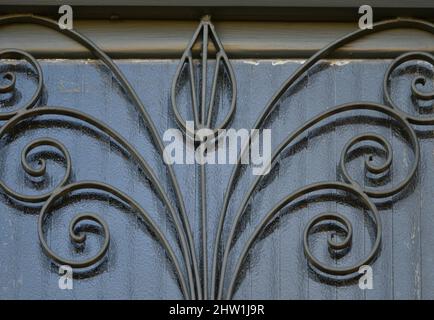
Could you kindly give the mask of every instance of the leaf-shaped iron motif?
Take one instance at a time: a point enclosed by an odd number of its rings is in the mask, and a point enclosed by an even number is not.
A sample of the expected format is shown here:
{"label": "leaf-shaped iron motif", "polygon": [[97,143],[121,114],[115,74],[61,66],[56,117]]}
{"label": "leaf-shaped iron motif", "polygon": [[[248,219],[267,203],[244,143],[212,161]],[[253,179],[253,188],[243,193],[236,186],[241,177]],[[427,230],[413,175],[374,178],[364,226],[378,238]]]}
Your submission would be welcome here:
{"label": "leaf-shaped iron motif", "polygon": [[[212,141],[217,135],[219,130],[225,128],[235,114],[236,100],[236,83],[234,72],[209,16],[205,16],[201,21],[186,49],[183,54],[173,79],[171,95],[173,109],[178,126],[183,130],[186,136],[197,142]],[[206,174],[205,166],[201,165],[200,170],[200,185],[202,236],[201,256],[202,272],[202,295],[206,300],[208,296],[208,287],[207,228]],[[187,110],[191,108],[192,120],[182,116],[180,107],[177,100],[178,89],[187,82],[189,86],[191,106],[183,106]],[[230,95],[229,109],[223,119],[219,122],[217,118],[218,112],[215,107],[218,102],[218,90],[229,89],[230,92],[223,93]],[[215,53],[215,66],[210,79],[208,79],[208,72],[211,67],[208,60]],[[230,85],[221,85],[219,78],[227,76]],[[194,52],[199,51],[200,55],[200,65],[195,64]],[[187,120],[195,122],[193,128],[186,125]],[[182,74],[186,69],[188,81],[184,81]],[[198,136],[199,129],[208,129],[206,134],[202,130]],[[196,44],[200,44],[200,51],[196,49]],[[210,47],[214,47],[215,51],[210,51]]]}
{"label": "leaf-shaped iron motif", "polygon": [[[205,16],[201,21],[185,51],[184,52],[179,65],[176,71],[172,84],[171,96],[173,109],[177,123],[190,137],[194,137],[194,132],[190,132],[186,125],[186,121],[194,121],[195,126],[195,130],[203,128],[211,129],[215,135],[218,130],[226,127],[235,113],[237,92],[235,76],[231,65],[213,25],[210,20],[209,16]],[[217,98],[218,82],[220,74],[226,74],[230,82],[230,86],[226,86],[231,92],[230,104],[228,112],[220,122],[214,124],[216,115],[215,107]],[[177,89],[182,83],[182,71],[187,67],[190,89],[191,101],[192,119],[185,119],[181,114],[177,99]],[[214,52],[209,50],[213,45],[215,49],[215,68],[211,79],[208,79],[209,58]],[[199,42],[200,44],[200,76],[196,78],[196,67],[194,61],[194,53]],[[208,89],[208,80],[210,80],[211,87]]]}

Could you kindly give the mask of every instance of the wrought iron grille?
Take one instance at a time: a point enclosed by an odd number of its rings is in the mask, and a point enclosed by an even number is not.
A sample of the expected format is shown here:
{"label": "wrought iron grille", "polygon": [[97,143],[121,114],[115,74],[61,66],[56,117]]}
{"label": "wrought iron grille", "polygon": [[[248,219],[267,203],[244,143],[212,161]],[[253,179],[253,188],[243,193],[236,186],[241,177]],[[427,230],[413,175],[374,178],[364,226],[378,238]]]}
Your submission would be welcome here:
{"label": "wrought iron grille", "polygon": [[[164,147],[160,129],[120,67],[89,39],[74,30],[60,30],[56,22],[43,17],[24,15],[0,17],[0,25],[23,23],[38,24],[60,32],[89,49],[113,75],[115,82],[136,108],[136,114],[145,125],[148,134],[146,152],[155,154],[154,164],[143,156],[143,150],[133,144],[127,136],[96,117],[73,108],[45,105],[43,68],[31,54],[18,49],[2,49],[0,56],[6,64],[2,68],[4,81],[0,89],[6,111],[0,114],[3,124],[0,130],[4,151],[25,128],[45,128],[52,125],[61,129],[75,127],[107,140],[107,146],[136,164],[137,175],[144,178],[142,183],[149,184],[154,195],[145,197],[151,201],[159,201],[164,209],[153,213],[135,198],[136,191],[121,190],[105,181],[76,179],[75,171],[94,170],[90,168],[75,168],[68,148],[59,140],[49,136],[39,137],[26,144],[19,160],[24,172],[21,176],[35,192],[0,181],[5,201],[16,207],[38,212],[38,236],[41,249],[54,265],[72,265],[78,278],[96,276],[110,264],[109,245],[118,240],[110,237],[110,227],[99,213],[79,213],[70,221],[68,232],[75,252],[87,257],[81,260],[64,257],[53,249],[54,240],[47,240],[54,214],[70,198],[86,199],[90,193],[117,208],[126,206],[138,216],[163,250],[182,296],[187,299],[232,298],[243,279],[243,269],[249,262],[249,254],[259,239],[267,235],[286,210],[293,210],[320,201],[332,201],[334,208],[312,217],[304,228],[302,243],[306,261],[321,280],[348,283],[358,276],[359,267],[372,264],[381,253],[382,225],[380,213],[391,202],[402,201],[411,190],[411,185],[417,182],[421,154],[420,137],[434,122],[430,112],[434,98],[429,79],[433,77],[433,55],[425,52],[408,52],[392,61],[383,75],[382,90],[384,101],[355,101],[329,107],[287,132],[272,152],[272,169],[270,175],[245,178],[250,173],[241,162],[241,154],[230,174],[221,199],[213,200],[221,209],[210,227],[207,203],[215,186],[210,184],[214,170],[203,165],[198,166],[197,178],[200,207],[199,227],[193,215],[188,213],[185,194],[191,191],[182,189],[173,165],[157,171],[154,165],[162,160]],[[170,93],[171,111],[176,123],[186,136],[192,135],[184,125],[186,120],[194,120],[198,128],[208,128],[214,132],[229,126],[237,112],[237,91],[240,85],[236,80],[236,74],[209,16],[200,22],[182,57],[174,76]],[[341,116],[352,118],[357,122],[385,126],[399,136],[398,142],[390,143],[390,135],[364,130],[353,135],[343,147],[337,160],[338,177],[334,180],[318,181],[287,191],[284,197],[274,199],[273,203],[251,228],[246,228],[246,221],[254,210],[253,199],[261,194],[283,164],[295,157],[297,145],[303,144],[304,135],[322,135],[312,130],[325,123],[330,128],[346,125],[335,120]],[[314,77],[323,60],[344,45],[371,34],[394,28],[412,28],[434,33],[434,25],[429,22],[411,19],[397,19],[376,23],[373,29],[358,30],[333,42],[299,65],[265,105],[257,116],[252,128],[266,128],[281,108],[282,101],[291,98],[296,90],[301,90],[307,75]],[[349,203],[366,216],[366,224],[372,224],[370,248],[349,265],[329,264],[315,256],[310,238],[320,227],[328,231],[327,245],[332,259],[340,259],[352,249],[355,230],[350,220],[339,209],[349,210],[341,203]],[[415,64],[419,68],[411,83],[411,100],[417,107],[417,112],[411,112],[394,99],[390,82],[396,75],[405,76],[402,66],[414,71]],[[23,69],[37,84],[34,93],[22,92],[15,87]],[[104,237],[100,247],[91,254],[86,251],[86,241],[92,232]],[[400,149],[408,159],[405,166],[399,170],[393,146],[401,143]],[[60,179],[48,176],[48,168],[63,162],[63,174]],[[355,178],[353,160],[363,158],[363,173]],[[17,95],[28,100],[16,107]],[[159,220],[158,215],[168,215],[167,225]],[[25,60],[31,68],[26,67],[12,62]],[[190,102],[181,104],[180,94]],[[82,146],[91,159],[89,146]],[[58,183],[54,188],[47,188],[54,180]],[[239,197],[240,201],[231,204],[232,197]],[[249,236],[238,236],[245,228]],[[241,196],[236,190],[240,183],[242,187]],[[302,104],[300,108],[309,108],[308,104]],[[234,256],[233,248],[240,245]],[[190,182],[196,184],[196,175]]]}

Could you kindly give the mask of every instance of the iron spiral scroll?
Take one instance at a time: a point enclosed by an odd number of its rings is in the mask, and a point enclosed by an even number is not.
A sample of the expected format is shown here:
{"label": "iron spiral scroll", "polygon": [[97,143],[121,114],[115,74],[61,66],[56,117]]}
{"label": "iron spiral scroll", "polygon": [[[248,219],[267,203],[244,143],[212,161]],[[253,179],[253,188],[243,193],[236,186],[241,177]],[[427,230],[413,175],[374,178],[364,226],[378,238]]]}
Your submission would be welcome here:
{"label": "iron spiral scroll", "polygon": [[[18,110],[0,113],[0,119],[5,121],[0,129],[0,139],[4,139],[21,123],[46,115],[52,115],[78,120],[108,136],[137,163],[165,207],[174,225],[182,260],[178,257],[160,227],[139,203],[122,191],[106,183],[97,181],[74,181],[72,173],[74,169],[69,152],[61,142],[50,137],[42,138],[29,142],[22,151],[20,160],[25,173],[33,177],[43,177],[47,169],[43,158],[37,166],[29,161],[29,154],[36,148],[47,146],[54,148],[60,153],[65,163],[65,174],[56,187],[40,195],[28,195],[17,192],[0,179],[0,186],[4,194],[21,203],[41,205],[37,230],[42,250],[54,263],[70,265],[77,270],[97,265],[105,256],[110,244],[110,227],[99,214],[85,212],[77,215],[70,223],[69,236],[73,243],[85,245],[86,233],[78,228],[82,221],[93,221],[101,227],[104,238],[102,246],[94,256],[82,261],[71,260],[58,255],[50,248],[46,238],[46,222],[59,201],[72,193],[91,190],[96,193],[106,193],[131,207],[146,225],[164,250],[172,266],[182,294],[186,299],[231,298],[236,290],[242,267],[251,249],[269,224],[278,216],[282,209],[304,196],[315,192],[333,190],[349,194],[363,204],[365,211],[369,211],[375,224],[375,239],[369,253],[353,265],[344,267],[329,266],[317,259],[311,251],[309,243],[309,234],[316,225],[324,221],[334,222],[336,227],[344,230],[345,238],[336,240],[330,236],[327,242],[331,251],[341,251],[351,247],[353,228],[350,221],[342,214],[337,212],[326,212],[313,217],[306,227],[302,241],[306,258],[316,270],[336,277],[352,275],[363,265],[371,263],[379,254],[382,230],[375,199],[384,199],[399,194],[408,186],[416,174],[420,158],[420,149],[417,135],[412,125],[434,125],[434,117],[416,116],[406,113],[392,100],[389,81],[394,70],[407,61],[422,60],[434,66],[433,54],[421,52],[410,52],[397,57],[390,65],[384,76],[383,88],[384,104],[369,102],[354,102],[329,108],[294,130],[272,152],[272,167],[279,161],[279,155],[299,137],[317,124],[336,115],[356,111],[366,111],[375,112],[392,119],[394,125],[398,126],[413,152],[413,161],[405,177],[395,185],[381,189],[364,187],[351,177],[346,167],[349,153],[354,146],[366,142],[374,143],[382,149],[385,155],[381,165],[372,163],[369,157],[365,162],[366,172],[377,175],[385,174],[393,169],[393,151],[390,143],[381,135],[369,132],[353,137],[343,148],[338,166],[342,174],[342,181],[323,181],[307,185],[291,192],[274,206],[255,227],[235,262],[235,268],[229,275],[227,271],[231,250],[236,239],[236,231],[247,208],[248,203],[265,176],[257,176],[250,185],[235,213],[233,221],[227,221],[230,199],[241,170],[241,153],[231,174],[222,203],[214,241],[211,270],[208,276],[207,249],[207,234],[202,234],[202,261],[199,261],[192,231],[179,185],[173,167],[166,165],[170,187],[175,199],[171,199],[158,176],[136,148],[119,133],[101,121],[87,114],[70,108],[53,106],[42,106],[40,100],[44,84],[42,68],[32,55],[19,49],[2,49],[0,53],[0,58],[24,59],[33,67],[38,79],[37,88],[30,100]],[[208,128],[215,134],[216,130],[228,126],[235,113],[237,85],[232,67],[210,19],[206,17],[200,23],[182,58],[172,85],[172,103],[177,122],[186,135],[192,135],[186,129],[176,101],[176,87],[182,68],[188,66],[193,105],[192,112],[199,128]],[[164,146],[153,121],[131,84],[112,59],[90,40],[75,30],[59,29],[57,22],[46,18],[32,15],[14,15],[0,17],[0,25],[28,23],[40,25],[57,31],[83,45],[109,68],[139,112],[159,153],[162,158]],[[344,45],[368,35],[393,28],[412,28],[434,33],[434,25],[428,22],[412,19],[394,19],[374,24],[373,29],[358,30],[331,43],[303,63],[283,84],[267,104],[252,128],[261,128],[287,90],[294,84],[314,65]],[[217,76],[218,72],[225,72],[231,84],[229,88],[232,92],[229,111],[220,124],[212,120]],[[206,98],[206,66],[208,62],[208,41],[213,43],[216,49],[216,67],[212,84],[211,97]],[[193,47],[200,39],[202,43],[202,81],[200,95],[196,96],[193,56]],[[418,89],[429,81],[425,77],[416,77],[411,88],[413,96],[420,100],[429,101],[434,100],[434,93]],[[201,220],[205,231],[207,219],[205,169],[201,165]],[[0,94],[13,92],[17,79],[11,71],[2,75],[8,84],[0,86]],[[225,223],[229,224],[229,235],[223,240],[223,230]]]}

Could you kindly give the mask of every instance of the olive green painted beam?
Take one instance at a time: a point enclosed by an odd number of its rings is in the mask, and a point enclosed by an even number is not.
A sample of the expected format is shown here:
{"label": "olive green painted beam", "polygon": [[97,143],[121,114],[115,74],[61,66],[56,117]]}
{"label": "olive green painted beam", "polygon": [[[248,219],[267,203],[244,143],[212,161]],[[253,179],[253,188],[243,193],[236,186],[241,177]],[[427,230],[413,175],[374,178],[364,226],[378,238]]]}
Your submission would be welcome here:
{"label": "olive green painted beam", "polygon": [[[215,23],[217,31],[230,58],[307,58],[330,42],[358,28],[355,23],[307,23],[226,21]],[[95,21],[77,20],[74,25],[74,29],[86,35],[113,58],[179,58],[189,41],[199,21],[150,21],[127,20],[117,21],[99,20]],[[40,58],[81,58],[90,56],[84,48],[58,33],[40,26],[24,24],[1,27],[0,34],[1,48],[18,48],[28,51]],[[382,32],[350,44],[337,52],[336,57],[353,58],[378,58],[391,57],[410,50],[434,52],[434,36],[421,31],[401,29]]]}
{"label": "olive green painted beam", "polygon": [[358,16],[358,7],[364,4],[370,4],[374,9],[374,19],[379,20],[399,16],[408,16],[426,19],[434,19],[434,1],[430,0],[285,0],[71,0],[67,1],[49,0],[0,0],[0,14],[29,13],[54,17],[57,16],[59,5],[67,3],[73,7],[76,18],[87,19],[107,19],[111,17],[117,17],[121,19],[196,19],[205,14],[211,14],[215,20],[219,20],[304,21],[354,21]]}

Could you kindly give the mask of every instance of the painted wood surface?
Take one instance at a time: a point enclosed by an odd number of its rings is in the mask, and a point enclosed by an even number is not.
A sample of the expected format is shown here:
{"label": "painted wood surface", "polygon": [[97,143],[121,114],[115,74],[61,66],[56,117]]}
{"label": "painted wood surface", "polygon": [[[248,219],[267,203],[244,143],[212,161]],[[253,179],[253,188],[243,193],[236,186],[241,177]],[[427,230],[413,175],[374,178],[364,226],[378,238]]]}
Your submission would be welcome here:
{"label": "painted wood surface", "polygon": [[[283,210],[251,252],[234,299],[434,299],[433,236],[434,140],[431,127],[422,127],[418,132],[422,156],[417,180],[400,199],[392,199],[380,208],[383,232],[382,250],[374,264],[374,289],[361,291],[355,281],[339,281],[322,278],[309,267],[302,248],[303,230],[310,218],[321,211],[336,210],[344,214],[352,221],[354,229],[354,244],[348,255],[340,259],[332,259],[328,253],[325,233],[312,235],[313,251],[323,260],[335,265],[347,265],[366,255],[372,244],[372,226],[363,211],[349,203],[332,199],[328,201],[314,201],[306,197],[295,206]],[[57,271],[40,249],[37,236],[38,208],[20,205],[2,194],[0,201],[0,298],[103,299],[117,298],[136,299],[180,299],[181,294],[162,248],[129,208],[109,197],[91,194],[69,199],[56,211],[48,225],[48,242],[57,252],[76,259],[94,253],[101,239],[96,235],[89,235],[87,248],[80,254],[73,253],[67,229],[74,213],[85,211],[97,212],[108,221],[112,239],[106,262],[83,279],[74,279],[74,290],[59,290]],[[230,257],[229,274],[244,242],[262,216],[281,198],[298,188],[312,182],[339,179],[337,164],[344,144],[358,133],[374,131],[386,137],[393,146],[394,158],[392,184],[399,182],[412,162],[412,153],[388,119],[371,112],[353,112],[324,121],[293,143],[267,179],[267,184],[251,198],[249,214],[244,220]],[[43,117],[21,125],[12,137],[1,142],[0,175],[5,182],[23,192],[36,193],[17,160],[24,145],[36,137],[50,136],[62,141],[71,153],[74,181],[93,179],[112,184],[137,200],[163,229],[173,247],[179,248],[166,210],[133,161],[103,134],[80,122],[58,117]],[[110,73],[98,63],[91,60],[41,60],[45,82],[44,105],[69,107],[88,113],[114,128],[138,149],[167,187],[166,171],[150,139],[145,125]],[[383,102],[382,79],[390,60],[331,60],[319,64],[286,93],[265,126],[272,130],[272,143],[274,148],[295,128],[322,111],[336,105],[357,100]],[[237,109],[231,128],[251,128],[269,98],[302,61],[296,60],[232,60],[238,86]],[[119,65],[140,96],[161,134],[168,128],[176,128],[170,104],[170,88],[178,60],[119,60]],[[207,170],[208,224],[208,245],[212,253],[217,217],[232,167],[228,165],[208,165]],[[197,246],[199,250],[200,221],[197,167],[193,165],[175,165],[175,172],[180,183]],[[418,64],[415,68],[405,68],[399,78],[392,80],[393,98],[407,112],[415,112],[410,95],[410,83],[415,71],[433,78],[432,66]],[[25,68],[18,68],[16,101],[18,106],[30,96],[35,86],[33,73]],[[228,219],[232,218],[252,177],[251,170],[246,170],[233,194]],[[63,171],[61,161],[49,161],[47,182],[38,186],[43,189],[55,185]],[[366,184],[361,157],[349,162],[349,168],[355,179]],[[2,108],[9,111],[11,102],[3,100]],[[224,234],[228,233],[228,221]]]}

